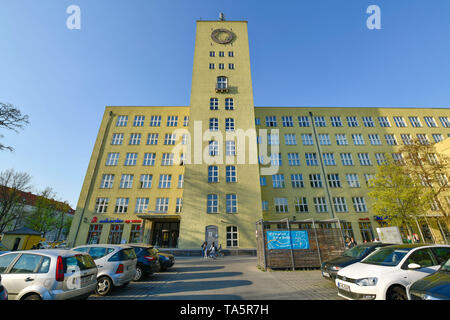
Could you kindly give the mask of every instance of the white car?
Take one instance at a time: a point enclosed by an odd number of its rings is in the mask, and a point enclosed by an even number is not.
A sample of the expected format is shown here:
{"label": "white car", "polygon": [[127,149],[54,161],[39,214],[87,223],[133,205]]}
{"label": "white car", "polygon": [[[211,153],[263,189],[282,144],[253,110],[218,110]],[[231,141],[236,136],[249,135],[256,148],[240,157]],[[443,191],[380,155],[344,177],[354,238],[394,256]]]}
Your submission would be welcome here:
{"label": "white car", "polygon": [[412,283],[424,277],[437,271],[443,258],[441,255],[450,255],[450,246],[446,245],[396,245],[379,248],[379,249],[361,261],[339,270],[335,283],[338,289],[338,295],[349,300],[407,300],[406,288]]}

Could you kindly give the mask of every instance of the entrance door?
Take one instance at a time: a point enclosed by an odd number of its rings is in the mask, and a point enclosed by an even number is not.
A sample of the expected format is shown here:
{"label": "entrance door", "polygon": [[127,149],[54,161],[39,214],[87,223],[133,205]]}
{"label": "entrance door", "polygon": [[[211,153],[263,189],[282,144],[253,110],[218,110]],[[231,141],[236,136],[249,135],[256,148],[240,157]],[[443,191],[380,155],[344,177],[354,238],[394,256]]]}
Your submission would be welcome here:
{"label": "entrance door", "polygon": [[209,246],[213,241],[217,247],[218,243],[218,227],[213,225],[209,225],[211,226],[207,226],[205,232],[205,240]]}
{"label": "entrance door", "polygon": [[12,251],[17,251],[21,240],[21,238],[16,238],[15,241]]}
{"label": "entrance door", "polygon": [[151,244],[158,246],[162,248],[177,248],[178,244],[179,230],[179,222],[155,222],[154,225],[153,235],[152,239]]}

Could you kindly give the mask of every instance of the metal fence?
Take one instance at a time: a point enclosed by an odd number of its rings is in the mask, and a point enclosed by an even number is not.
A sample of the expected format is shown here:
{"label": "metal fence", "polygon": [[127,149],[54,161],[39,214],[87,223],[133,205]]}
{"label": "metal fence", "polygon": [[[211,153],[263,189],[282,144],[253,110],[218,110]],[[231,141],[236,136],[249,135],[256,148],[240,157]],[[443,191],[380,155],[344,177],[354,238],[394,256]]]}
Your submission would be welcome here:
{"label": "metal fence", "polygon": [[[261,220],[256,223],[257,251],[258,261],[259,267],[265,270],[269,269],[290,269],[294,270],[300,268],[319,268],[322,262],[341,255],[345,250],[345,244],[340,222],[338,219],[326,220],[317,220],[311,219],[300,221],[290,221],[286,219],[278,221],[265,221]],[[273,237],[278,235],[284,241],[279,241]]]}

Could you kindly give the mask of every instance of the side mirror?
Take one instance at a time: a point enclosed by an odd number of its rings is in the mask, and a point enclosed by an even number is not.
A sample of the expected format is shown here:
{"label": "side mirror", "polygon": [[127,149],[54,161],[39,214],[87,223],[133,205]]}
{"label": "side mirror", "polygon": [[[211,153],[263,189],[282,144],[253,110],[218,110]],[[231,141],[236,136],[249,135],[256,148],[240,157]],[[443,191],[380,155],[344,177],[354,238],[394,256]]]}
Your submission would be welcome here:
{"label": "side mirror", "polygon": [[415,269],[419,269],[422,267],[418,264],[414,263],[410,263],[409,265],[408,263],[408,269],[417,270]]}

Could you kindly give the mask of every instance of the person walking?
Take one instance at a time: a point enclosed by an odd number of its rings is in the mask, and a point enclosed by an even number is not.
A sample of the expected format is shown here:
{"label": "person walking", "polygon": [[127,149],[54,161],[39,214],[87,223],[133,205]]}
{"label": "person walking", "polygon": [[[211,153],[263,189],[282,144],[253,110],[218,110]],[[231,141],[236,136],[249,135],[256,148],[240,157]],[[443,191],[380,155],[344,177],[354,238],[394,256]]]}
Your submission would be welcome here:
{"label": "person walking", "polygon": [[216,253],[216,247],[214,242],[212,242],[211,246],[209,252],[210,250],[209,256],[214,259],[216,259],[215,255]]}
{"label": "person walking", "polygon": [[202,244],[201,249],[202,247],[202,256],[205,260],[207,257],[207,243],[206,241]]}

